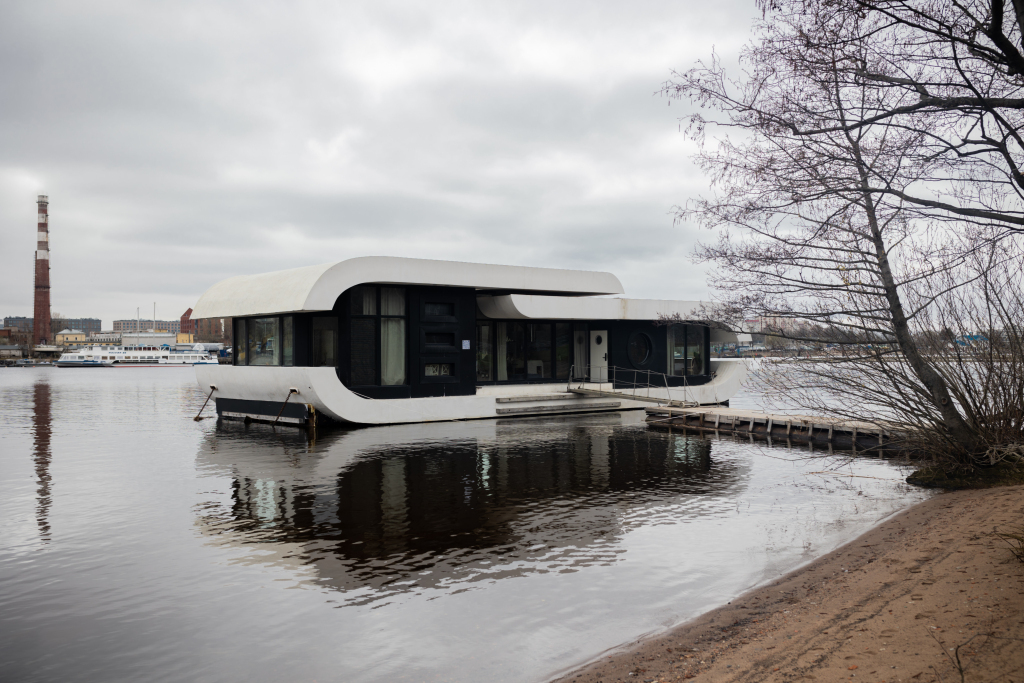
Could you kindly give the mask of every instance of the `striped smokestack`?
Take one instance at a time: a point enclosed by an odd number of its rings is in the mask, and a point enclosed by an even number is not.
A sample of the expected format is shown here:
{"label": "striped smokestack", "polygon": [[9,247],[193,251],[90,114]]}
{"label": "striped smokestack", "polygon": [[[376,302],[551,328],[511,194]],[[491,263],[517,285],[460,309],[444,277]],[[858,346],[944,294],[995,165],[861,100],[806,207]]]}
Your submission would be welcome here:
{"label": "striped smokestack", "polygon": [[35,254],[35,281],[33,339],[33,345],[48,345],[52,339],[50,305],[49,256],[48,221],[48,196],[39,194],[37,202],[38,208],[37,235],[37,248]]}

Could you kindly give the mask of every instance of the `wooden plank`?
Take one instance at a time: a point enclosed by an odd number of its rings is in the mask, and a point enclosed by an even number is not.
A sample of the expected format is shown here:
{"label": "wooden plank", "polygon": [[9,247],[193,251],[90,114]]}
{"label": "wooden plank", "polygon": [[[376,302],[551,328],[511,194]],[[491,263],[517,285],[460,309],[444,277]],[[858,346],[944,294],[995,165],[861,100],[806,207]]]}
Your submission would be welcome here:
{"label": "wooden plank", "polygon": [[515,396],[495,398],[495,402],[500,404],[504,403],[533,402],[551,400],[562,400],[576,398],[575,394],[568,393],[560,393],[533,395]]}
{"label": "wooden plank", "polygon": [[512,408],[500,408],[496,409],[496,414],[503,415],[533,413],[570,412],[576,412],[588,410],[607,409],[620,408],[621,402],[586,403],[580,402],[572,404],[562,404],[550,406],[531,406]]}

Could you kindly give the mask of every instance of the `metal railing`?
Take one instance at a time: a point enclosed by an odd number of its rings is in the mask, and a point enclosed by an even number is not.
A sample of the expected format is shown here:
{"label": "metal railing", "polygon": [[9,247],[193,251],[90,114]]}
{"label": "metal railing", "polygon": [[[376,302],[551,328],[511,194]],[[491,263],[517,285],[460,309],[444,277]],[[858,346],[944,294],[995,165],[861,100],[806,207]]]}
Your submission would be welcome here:
{"label": "metal railing", "polygon": [[[593,365],[581,366],[586,371],[577,376],[576,365],[570,367],[567,391],[586,389],[586,384],[611,384],[612,393],[651,400],[650,389],[665,389],[668,404],[678,403],[682,405],[695,404],[687,396],[687,385],[677,386],[676,391],[682,390],[682,400],[673,399],[672,389],[667,380],[667,374],[650,370],[639,370],[608,365],[591,366]],[[660,396],[653,399],[659,400]]]}

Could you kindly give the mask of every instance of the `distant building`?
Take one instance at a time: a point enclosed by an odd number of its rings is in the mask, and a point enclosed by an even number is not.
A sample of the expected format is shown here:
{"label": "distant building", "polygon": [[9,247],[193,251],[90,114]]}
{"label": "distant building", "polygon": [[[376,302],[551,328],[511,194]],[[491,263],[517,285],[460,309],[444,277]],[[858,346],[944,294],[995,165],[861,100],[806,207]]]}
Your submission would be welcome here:
{"label": "distant building", "polygon": [[23,352],[21,347],[16,345],[0,345],[0,358],[23,358]]}
{"label": "distant building", "polygon": [[194,323],[191,319],[192,308],[188,308],[186,312],[180,317],[180,333],[190,333],[194,334],[196,332]]}
{"label": "distant building", "polygon": [[24,333],[31,334],[33,329],[34,318],[20,317],[4,317],[4,328],[14,328]]}
{"label": "distant building", "polygon": [[215,343],[220,343],[230,346],[232,343],[232,318],[206,318],[202,319],[190,320],[193,326],[196,341],[200,343],[210,342]]}
{"label": "distant building", "polygon": [[[58,330],[69,329],[80,330],[87,335],[100,332],[102,328],[102,323],[100,319],[90,318],[66,318],[57,316],[51,318],[51,330]],[[4,321],[4,328],[16,328],[31,335],[34,325],[34,318],[20,317],[6,317]]]}
{"label": "distant building", "polygon": [[179,332],[176,336],[176,344],[191,344],[195,343],[194,336],[192,333],[184,332]]}
{"label": "distant building", "polygon": [[120,332],[104,331],[89,336],[89,342],[98,345],[121,345],[122,335]]}
{"label": "distant building", "polygon": [[51,329],[57,330],[69,329],[82,331],[87,337],[91,334],[100,332],[102,328],[102,320],[94,318],[73,318],[51,317]]}
{"label": "distant building", "polygon": [[115,332],[135,334],[140,332],[145,333],[153,330],[168,333],[174,335],[181,331],[181,324],[179,320],[171,321],[162,320],[133,319],[129,320],[115,320],[113,324],[113,331]]}
{"label": "distant building", "polygon": [[122,342],[124,346],[138,346],[159,347],[163,345],[174,346],[177,342],[177,333],[164,333],[143,332],[139,333],[126,333],[122,334]]}
{"label": "distant building", "polygon": [[87,343],[87,336],[83,331],[79,330],[64,329],[55,335],[55,345],[71,348],[79,348]]}

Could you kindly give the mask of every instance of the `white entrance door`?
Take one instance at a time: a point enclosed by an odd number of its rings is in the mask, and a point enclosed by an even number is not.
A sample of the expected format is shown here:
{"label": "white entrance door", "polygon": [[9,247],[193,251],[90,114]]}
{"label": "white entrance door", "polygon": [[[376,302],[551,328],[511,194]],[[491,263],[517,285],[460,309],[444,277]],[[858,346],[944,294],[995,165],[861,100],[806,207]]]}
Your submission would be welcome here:
{"label": "white entrance door", "polygon": [[604,382],[608,381],[608,333],[604,330],[591,330],[590,335],[590,381],[595,382]]}

